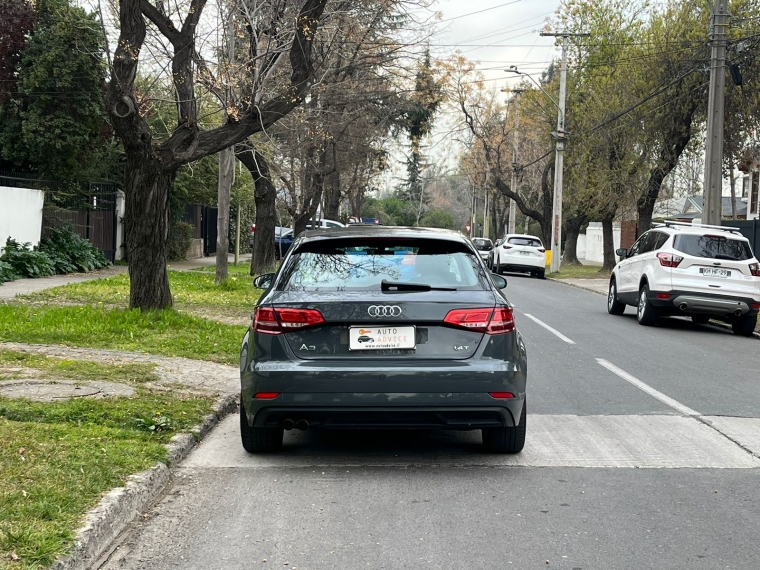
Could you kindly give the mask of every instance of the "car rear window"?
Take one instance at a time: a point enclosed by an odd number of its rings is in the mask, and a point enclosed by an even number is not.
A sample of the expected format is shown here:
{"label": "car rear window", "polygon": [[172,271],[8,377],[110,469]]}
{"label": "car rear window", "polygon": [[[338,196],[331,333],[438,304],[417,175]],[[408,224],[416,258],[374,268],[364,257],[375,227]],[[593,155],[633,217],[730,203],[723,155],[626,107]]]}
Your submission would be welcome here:
{"label": "car rear window", "polygon": [[542,243],[539,239],[530,237],[512,237],[507,240],[509,244],[521,246],[538,247],[542,247]]}
{"label": "car rear window", "polygon": [[278,286],[280,290],[328,291],[381,290],[381,281],[422,284],[460,290],[488,290],[488,281],[480,262],[465,244],[431,239],[363,239],[323,240],[303,243],[284,268]]}
{"label": "car rear window", "polygon": [[748,242],[729,238],[719,235],[698,235],[680,234],[675,237],[673,246],[676,250],[695,257],[741,261],[751,259],[753,255]]}
{"label": "car rear window", "polygon": [[478,250],[489,250],[493,248],[493,245],[490,239],[480,238],[473,239],[473,243]]}

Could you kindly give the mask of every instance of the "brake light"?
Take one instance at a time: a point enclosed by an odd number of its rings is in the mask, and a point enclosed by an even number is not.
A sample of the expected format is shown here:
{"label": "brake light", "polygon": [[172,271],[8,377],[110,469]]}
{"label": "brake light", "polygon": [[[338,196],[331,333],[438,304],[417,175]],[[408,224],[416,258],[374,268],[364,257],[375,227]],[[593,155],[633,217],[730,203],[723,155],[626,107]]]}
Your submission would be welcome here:
{"label": "brake light", "polygon": [[494,310],[490,309],[458,309],[449,311],[444,319],[444,323],[456,327],[493,335],[500,334],[504,334],[515,330],[515,326],[512,309],[507,307]]}
{"label": "brake light", "polygon": [[510,392],[489,392],[489,394],[492,398],[499,399],[512,399],[514,398],[514,394]]}
{"label": "brake light", "polygon": [[760,310],[760,303],[752,303],[752,309],[755,310]]}
{"label": "brake light", "polygon": [[663,300],[667,300],[670,299],[671,295],[672,294],[666,293],[657,293],[657,299]]}
{"label": "brake light", "polygon": [[683,259],[683,257],[670,253],[661,252],[661,253],[656,254],[662,267],[677,267]]}
{"label": "brake light", "polygon": [[255,312],[253,322],[253,327],[255,332],[275,335],[294,330],[297,330],[317,325],[325,322],[324,318],[319,311],[311,309],[298,309],[280,308],[258,307]]}
{"label": "brake light", "polygon": [[503,247],[501,248],[506,249],[512,249],[513,246],[505,244],[501,246]]}
{"label": "brake light", "polygon": [[251,227],[251,232],[254,233],[255,233],[256,226],[254,223]]}
{"label": "brake light", "polygon": [[545,253],[546,252],[545,248],[538,248],[538,251],[542,253]]}
{"label": "brake light", "polygon": [[752,276],[760,277],[760,264],[756,263],[754,263],[749,265],[749,268]]}

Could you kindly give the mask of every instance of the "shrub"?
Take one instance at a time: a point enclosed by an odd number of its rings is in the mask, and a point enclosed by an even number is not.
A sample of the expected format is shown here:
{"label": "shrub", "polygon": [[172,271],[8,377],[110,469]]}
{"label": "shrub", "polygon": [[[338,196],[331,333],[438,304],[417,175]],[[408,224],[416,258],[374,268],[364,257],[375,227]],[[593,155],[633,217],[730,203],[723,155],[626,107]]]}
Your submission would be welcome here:
{"label": "shrub", "polygon": [[13,267],[9,264],[5,262],[0,260],[0,283],[12,281],[18,278],[18,275],[14,272]]}
{"label": "shrub", "polygon": [[171,224],[167,244],[167,257],[169,261],[174,261],[186,259],[187,253],[191,245],[195,229],[193,225],[182,221]]}
{"label": "shrub", "polygon": [[74,232],[71,227],[67,227],[54,229],[49,236],[41,240],[39,250],[47,254],[53,262],[56,273],[63,274],[75,272],[85,272],[103,268],[108,266],[109,262],[100,250],[91,243]]}
{"label": "shrub", "polygon": [[11,266],[13,272],[20,277],[30,277],[34,278],[38,277],[54,275],[55,269],[52,261],[49,256],[45,253],[36,249],[32,249],[30,243],[21,244],[9,237],[6,243],[4,254],[0,258],[0,260]]}

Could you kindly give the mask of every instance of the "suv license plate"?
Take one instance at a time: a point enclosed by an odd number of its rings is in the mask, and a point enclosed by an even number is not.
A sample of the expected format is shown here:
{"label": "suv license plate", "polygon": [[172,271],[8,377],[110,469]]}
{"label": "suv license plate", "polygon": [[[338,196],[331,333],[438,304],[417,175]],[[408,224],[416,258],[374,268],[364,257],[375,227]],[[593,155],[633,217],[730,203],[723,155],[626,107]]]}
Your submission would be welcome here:
{"label": "suv license plate", "polygon": [[722,278],[727,278],[731,276],[731,271],[726,269],[718,268],[700,268],[700,273],[704,276],[708,276]]}
{"label": "suv license plate", "polygon": [[355,350],[411,349],[415,349],[415,326],[367,326],[365,327],[350,327],[349,332],[349,350]]}

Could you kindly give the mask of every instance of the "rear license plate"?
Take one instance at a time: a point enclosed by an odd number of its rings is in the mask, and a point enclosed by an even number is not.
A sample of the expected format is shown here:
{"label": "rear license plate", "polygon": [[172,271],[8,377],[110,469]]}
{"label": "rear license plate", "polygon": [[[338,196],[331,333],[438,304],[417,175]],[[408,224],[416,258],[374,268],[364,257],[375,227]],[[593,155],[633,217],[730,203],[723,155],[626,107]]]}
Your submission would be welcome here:
{"label": "rear license plate", "polygon": [[527,251],[521,251],[520,254],[526,256],[532,255],[531,254],[531,252]]}
{"label": "rear license plate", "polygon": [[411,349],[415,348],[415,326],[404,326],[400,327],[396,326],[365,326],[363,327],[350,327],[349,332],[349,350],[356,350],[401,349]]}
{"label": "rear license plate", "polygon": [[718,268],[700,268],[700,273],[704,276],[708,276],[722,278],[727,278],[731,276],[731,271],[726,269]]}

